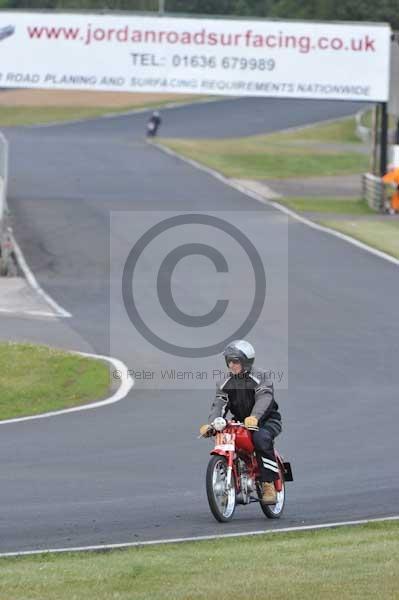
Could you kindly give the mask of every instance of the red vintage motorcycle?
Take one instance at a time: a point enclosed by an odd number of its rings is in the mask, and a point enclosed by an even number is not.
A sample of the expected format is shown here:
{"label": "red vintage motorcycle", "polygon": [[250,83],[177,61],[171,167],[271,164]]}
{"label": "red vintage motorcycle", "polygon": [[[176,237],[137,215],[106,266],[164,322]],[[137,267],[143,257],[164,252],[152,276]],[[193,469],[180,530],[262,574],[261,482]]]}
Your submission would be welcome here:
{"label": "red vintage motorcycle", "polygon": [[279,468],[280,476],[275,482],[277,501],[275,505],[266,505],[262,503],[262,489],[259,470],[251,435],[241,422],[227,421],[219,416],[212,424],[215,438],[215,446],[211,453],[206,475],[206,487],[209,506],[214,517],[220,522],[229,522],[233,517],[236,505],[241,504],[246,505],[253,502],[259,502],[265,516],[272,519],[280,518],[284,508],[286,496],[285,483],[293,480],[290,462],[285,462],[279,453],[275,450],[276,461]]}

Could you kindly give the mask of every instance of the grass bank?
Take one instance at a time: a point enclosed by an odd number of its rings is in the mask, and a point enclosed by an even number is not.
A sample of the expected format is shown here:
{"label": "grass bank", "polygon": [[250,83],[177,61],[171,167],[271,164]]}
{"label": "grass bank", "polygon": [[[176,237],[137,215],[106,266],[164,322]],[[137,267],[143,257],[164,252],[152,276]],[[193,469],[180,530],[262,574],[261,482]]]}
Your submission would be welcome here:
{"label": "grass bank", "polygon": [[109,368],[107,364],[101,361],[83,357],[47,347],[28,344],[0,343],[0,420],[16,417],[35,415],[50,411],[68,408],[98,400],[106,396],[110,388]]}
{"label": "grass bank", "polygon": [[85,598],[100,600],[214,600],[232,596],[237,600],[271,600],[320,600],[343,600],[383,598],[387,600],[396,598],[399,587],[399,546],[398,541],[399,525],[396,521],[319,531],[282,534],[140,548],[99,554],[42,555],[22,558],[0,559],[1,578],[0,585],[1,596],[10,600],[67,600]]}
{"label": "grass bank", "polygon": [[[388,216],[383,220],[377,216],[362,199],[341,198],[299,198],[292,197],[279,199],[279,202],[291,209],[308,217],[325,226],[350,236],[390,255],[399,259],[399,220],[391,220]],[[337,215],[341,218],[336,219]]]}
{"label": "grass bank", "polygon": [[367,155],[358,151],[356,134],[354,117],[335,122],[279,133],[238,138],[218,139],[161,139],[160,143],[177,152],[216,170],[228,177],[240,179],[253,179],[343,175],[361,172],[367,169],[368,161]]}
{"label": "grass bank", "polygon": [[295,211],[303,213],[305,212],[333,214],[357,216],[360,215],[375,215],[375,212],[371,210],[362,198],[355,199],[351,198],[339,197],[332,198],[328,197],[286,197],[278,200],[282,204]]}
{"label": "grass bank", "polygon": [[399,221],[390,221],[360,220],[348,219],[346,220],[323,219],[318,221],[323,225],[334,229],[348,235],[390,255],[399,259]]}
{"label": "grass bank", "polygon": [[284,143],[298,141],[336,143],[353,143],[358,144],[360,141],[356,133],[356,121],[354,116],[328,122],[321,123],[305,127],[301,127],[268,135],[269,140],[278,143]]}
{"label": "grass bank", "polygon": [[[359,151],[355,119],[351,117],[328,123],[265,135],[234,139],[212,140],[201,140],[173,139],[161,140],[162,144],[181,154],[213,168],[228,177],[246,180],[285,178],[305,178],[306,176],[341,175],[366,171],[368,164],[368,156]],[[373,212],[361,198],[326,197],[297,197],[285,196],[277,201],[297,212],[304,214],[315,221],[351,236],[393,256],[399,258],[399,221],[383,220]]]}

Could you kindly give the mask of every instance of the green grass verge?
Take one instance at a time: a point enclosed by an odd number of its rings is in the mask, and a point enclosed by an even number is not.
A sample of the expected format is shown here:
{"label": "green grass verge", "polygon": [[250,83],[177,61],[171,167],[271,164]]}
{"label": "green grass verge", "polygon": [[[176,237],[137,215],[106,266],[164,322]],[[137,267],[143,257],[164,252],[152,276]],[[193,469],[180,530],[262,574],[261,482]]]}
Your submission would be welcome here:
{"label": "green grass verge", "polygon": [[356,122],[354,117],[350,117],[331,122],[302,128],[292,131],[284,131],[277,133],[268,135],[269,140],[274,142],[291,141],[307,141],[331,143],[359,143],[360,141],[356,133]]}
{"label": "green grass verge", "polygon": [[86,598],[101,600],[218,600],[225,597],[240,600],[312,600],[395,599],[399,588],[399,546],[398,542],[399,526],[398,522],[391,522],[310,532],[292,533],[150,547],[96,554],[43,555],[0,560],[2,598],[9,600],[70,600]]}
{"label": "green grass verge", "polygon": [[[358,173],[368,169],[368,157],[364,154],[354,151],[350,143],[358,140],[355,134],[355,119],[345,119],[340,121],[289,132],[255,136],[214,140],[204,139],[160,139],[160,143],[183,155],[221,172],[227,177],[247,179],[278,178],[339,175]],[[333,145],[337,143],[341,144],[338,149]]]}
{"label": "green grass verge", "polygon": [[357,173],[367,170],[368,160],[366,155],[355,152],[316,151],[309,147],[273,144],[255,137],[221,140],[205,140],[161,139],[160,143],[183,155],[221,172],[227,177],[242,179],[282,178],[314,176],[327,176]]}
{"label": "green grass verge", "polygon": [[36,414],[75,406],[104,398],[110,389],[110,381],[108,365],[102,361],[82,357],[44,346],[37,346],[30,344],[0,343],[0,420]]}
{"label": "green grass verge", "polygon": [[[117,114],[140,109],[161,107],[172,102],[170,100],[154,101],[120,107],[64,107],[60,106],[54,107],[38,107],[20,106],[16,107],[8,106],[0,106],[0,126],[17,126],[38,124],[95,118],[105,114]],[[183,103],[187,100],[195,103],[195,99],[182,96],[178,101]],[[204,98],[198,98],[199,101]]]}
{"label": "green grass verge", "polygon": [[358,215],[375,215],[375,212],[370,209],[363,199],[344,198],[313,197],[291,197],[279,199],[279,203],[283,204],[288,207],[298,212],[313,212],[337,214]]}
{"label": "green grass verge", "polygon": [[358,220],[322,220],[318,223],[332,228],[368,244],[399,259],[399,221],[384,222],[380,221]]}

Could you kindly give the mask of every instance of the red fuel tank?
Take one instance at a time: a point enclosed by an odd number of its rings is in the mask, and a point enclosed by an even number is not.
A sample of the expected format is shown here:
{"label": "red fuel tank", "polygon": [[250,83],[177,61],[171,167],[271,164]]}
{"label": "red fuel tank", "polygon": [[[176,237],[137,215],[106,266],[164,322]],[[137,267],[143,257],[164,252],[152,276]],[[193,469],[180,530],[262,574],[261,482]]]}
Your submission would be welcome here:
{"label": "red fuel tank", "polygon": [[246,452],[250,453],[254,452],[254,446],[252,440],[251,434],[248,430],[243,427],[236,427],[234,432],[236,436],[236,446],[237,450],[242,450]]}

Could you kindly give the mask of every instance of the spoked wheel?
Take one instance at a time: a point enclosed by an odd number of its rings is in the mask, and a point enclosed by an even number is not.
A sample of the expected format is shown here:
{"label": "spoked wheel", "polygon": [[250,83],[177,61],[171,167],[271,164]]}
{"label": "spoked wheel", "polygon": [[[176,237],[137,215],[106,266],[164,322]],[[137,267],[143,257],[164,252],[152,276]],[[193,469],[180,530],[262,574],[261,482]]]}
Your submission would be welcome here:
{"label": "spoked wheel", "polygon": [[232,472],[231,485],[227,489],[227,462],[225,458],[217,455],[211,457],[208,466],[206,476],[206,488],[209,505],[212,513],[216,520],[220,522],[227,522],[231,520],[235,511],[236,501],[236,495],[234,475]]}
{"label": "spoked wheel", "polygon": [[260,500],[260,505],[263,512],[267,518],[272,519],[278,519],[282,515],[284,508],[286,495],[285,492],[285,482],[283,476],[280,474],[282,482],[282,487],[281,491],[277,492],[277,501],[275,505],[264,505]]}

